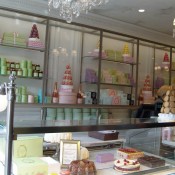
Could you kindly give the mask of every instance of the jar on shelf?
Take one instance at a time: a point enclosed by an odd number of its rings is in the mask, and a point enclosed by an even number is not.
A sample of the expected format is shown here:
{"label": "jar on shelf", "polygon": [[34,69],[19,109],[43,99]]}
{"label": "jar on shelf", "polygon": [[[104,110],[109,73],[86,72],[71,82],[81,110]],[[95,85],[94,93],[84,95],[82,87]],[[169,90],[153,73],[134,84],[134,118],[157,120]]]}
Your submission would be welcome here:
{"label": "jar on shelf", "polygon": [[15,68],[15,62],[11,62],[10,64],[10,68]]}
{"label": "jar on shelf", "polygon": [[11,69],[11,74],[16,75],[17,74],[16,69],[12,68],[14,69]]}
{"label": "jar on shelf", "polygon": [[6,63],[7,68],[11,67],[10,66],[10,62],[8,60]]}
{"label": "jar on shelf", "polygon": [[18,69],[20,68],[20,63],[15,63],[15,68]]}
{"label": "jar on shelf", "polygon": [[43,77],[43,71],[39,71],[38,73],[38,77],[41,78]]}
{"label": "jar on shelf", "polygon": [[7,75],[10,75],[11,73],[11,68],[7,67]]}
{"label": "jar on shelf", "polygon": [[34,64],[32,64],[32,69],[35,70],[36,70],[36,65]]}
{"label": "jar on shelf", "polygon": [[36,65],[36,68],[34,68],[38,71],[40,71],[40,65]]}
{"label": "jar on shelf", "polygon": [[40,73],[36,70],[34,70],[33,73],[33,77],[38,78],[38,73]]}
{"label": "jar on shelf", "polygon": [[18,68],[20,69],[17,69],[17,76],[22,76],[23,74],[23,73],[22,69]]}

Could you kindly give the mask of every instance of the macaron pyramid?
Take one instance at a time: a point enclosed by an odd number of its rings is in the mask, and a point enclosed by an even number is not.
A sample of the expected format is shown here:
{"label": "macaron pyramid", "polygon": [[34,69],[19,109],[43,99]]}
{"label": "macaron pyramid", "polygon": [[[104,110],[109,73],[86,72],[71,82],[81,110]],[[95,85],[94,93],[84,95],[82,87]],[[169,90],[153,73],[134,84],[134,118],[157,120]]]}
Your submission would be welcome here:
{"label": "macaron pyramid", "polygon": [[70,65],[66,65],[66,70],[65,70],[63,78],[62,85],[73,85],[72,78],[71,68]]}
{"label": "macaron pyramid", "polygon": [[169,63],[169,57],[167,53],[165,53],[164,56],[163,63]]}
{"label": "macaron pyramid", "polygon": [[146,91],[151,91],[152,90],[151,86],[151,82],[150,77],[151,76],[147,75],[144,82],[143,90]]}
{"label": "macaron pyramid", "polygon": [[39,33],[37,27],[37,25],[35,24],[33,24],[29,38],[38,38],[39,40]]}
{"label": "macaron pyramid", "polygon": [[123,56],[129,56],[130,55],[129,50],[128,44],[125,44],[123,50]]}

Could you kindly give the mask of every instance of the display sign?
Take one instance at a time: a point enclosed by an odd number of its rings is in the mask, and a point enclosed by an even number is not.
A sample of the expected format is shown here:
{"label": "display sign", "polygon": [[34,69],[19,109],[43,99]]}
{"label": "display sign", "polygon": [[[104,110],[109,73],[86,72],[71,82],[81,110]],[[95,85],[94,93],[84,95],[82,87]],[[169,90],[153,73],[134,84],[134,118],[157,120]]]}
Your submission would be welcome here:
{"label": "display sign", "polygon": [[67,167],[71,162],[71,161],[75,160],[79,160],[80,156],[80,141],[78,140],[63,140],[63,138],[60,142],[60,161],[61,167]]}

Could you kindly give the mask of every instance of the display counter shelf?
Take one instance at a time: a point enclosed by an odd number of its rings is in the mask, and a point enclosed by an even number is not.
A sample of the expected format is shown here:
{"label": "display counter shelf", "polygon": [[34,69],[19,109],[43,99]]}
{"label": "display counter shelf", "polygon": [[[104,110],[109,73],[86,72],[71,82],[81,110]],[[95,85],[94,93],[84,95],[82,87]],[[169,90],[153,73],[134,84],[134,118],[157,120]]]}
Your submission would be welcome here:
{"label": "display counter shelf", "polygon": [[[100,163],[96,162],[95,158],[97,154],[102,153],[110,153],[114,154],[115,159],[118,159],[116,154],[117,150],[116,152],[117,149],[108,149],[101,151],[96,150],[94,151],[90,151],[90,160],[94,161],[97,169],[97,175],[107,175],[105,174],[112,175],[122,175],[126,174],[133,175],[138,175],[151,174],[149,175],[156,173],[160,171],[167,171],[167,172],[173,169],[174,169],[170,162],[167,162],[167,160],[165,166],[154,168],[150,168],[143,165],[140,165],[140,171],[136,172],[128,173],[120,172],[113,169],[114,164],[113,161],[104,163]],[[144,152],[145,155],[151,155],[151,154]],[[157,157],[159,157],[158,155]]]}
{"label": "display counter shelf", "polygon": [[[133,119],[135,118],[128,119],[124,119],[120,118],[122,119],[111,119],[85,120],[40,120],[36,121],[28,120],[24,120],[16,122],[14,122],[14,134],[22,134],[47,133],[68,132],[91,131],[112,130],[117,130],[132,129],[151,128],[162,127],[171,126],[175,126],[175,122],[158,123],[156,119]],[[6,124],[3,121],[0,123],[1,125]]]}

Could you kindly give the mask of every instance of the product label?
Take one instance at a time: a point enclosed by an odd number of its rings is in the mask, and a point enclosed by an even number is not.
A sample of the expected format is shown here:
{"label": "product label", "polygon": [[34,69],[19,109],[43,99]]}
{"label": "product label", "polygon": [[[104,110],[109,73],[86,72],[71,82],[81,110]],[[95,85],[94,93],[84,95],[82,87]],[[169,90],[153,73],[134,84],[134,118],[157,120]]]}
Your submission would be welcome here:
{"label": "product label", "polygon": [[82,98],[78,98],[77,101],[78,104],[82,104],[83,100]]}
{"label": "product label", "polygon": [[58,98],[57,97],[53,97],[52,101],[54,102],[52,103],[58,103]]}

